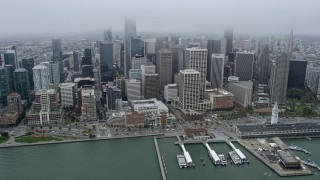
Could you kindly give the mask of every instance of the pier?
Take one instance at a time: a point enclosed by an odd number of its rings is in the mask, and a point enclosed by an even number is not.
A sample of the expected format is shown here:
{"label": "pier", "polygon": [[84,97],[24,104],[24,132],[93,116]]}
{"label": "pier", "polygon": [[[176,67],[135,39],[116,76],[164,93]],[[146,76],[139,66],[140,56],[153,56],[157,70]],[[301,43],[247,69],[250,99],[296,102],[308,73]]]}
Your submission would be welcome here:
{"label": "pier", "polygon": [[232,153],[230,154],[229,152],[230,156],[235,153],[236,154],[239,156],[241,163],[245,163],[248,162],[248,161],[245,155],[238,149],[234,146],[232,142],[228,141],[225,142],[232,148],[234,153]]}
{"label": "pier", "polygon": [[162,180],[166,180],[166,167],[164,167],[163,158],[161,158],[161,156],[158,145],[156,137],[154,137],[154,141],[156,150],[159,163],[161,173],[162,177]]}
{"label": "pier", "polygon": [[185,149],[183,141],[181,140],[179,136],[176,136],[179,142],[179,144],[183,152],[183,154],[185,158],[187,165],[188,166],[194,165],[193,164],[193,162],[191,157],[188,151],[185,150],[187,149]]}
{"label": "pier", "polygon": [[221,162],[219,157],[213,149],[211,149],[211,148],[208,144],[207,142],[203,142],[204,146],[207,148],[210,159],[212,160],[214,164],[220,164],[220,162]]}
{"label": "pier", "polygon": [[290,144],[292,145],[288,146],[288,149],[293,150],[304,152],[306,154],[311,155],[311,152],[306,150],[307,149],[304,149],[296,145]]}

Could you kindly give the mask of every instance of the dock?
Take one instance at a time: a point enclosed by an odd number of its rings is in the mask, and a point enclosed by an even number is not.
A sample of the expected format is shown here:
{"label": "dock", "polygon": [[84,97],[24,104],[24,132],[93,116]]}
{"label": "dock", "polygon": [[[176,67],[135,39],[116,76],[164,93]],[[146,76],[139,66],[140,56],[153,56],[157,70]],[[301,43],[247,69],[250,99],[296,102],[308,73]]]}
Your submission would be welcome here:
{"label": "dock", "polygon": [[234,150],[231,152],[229,152],[229,154],[233,160],[232,156],[233,156],[237,155],[240,159],[240,164],[247,163],[249,162],[246,157],[241,151],[242,150],[237,149],[233,144],[232,142],[228,141],[225,142]]}
{"label": "dock", "polygon": [[161,156],[158,145],[156,137],[154,137],[154,141],[156,150],[159,163],[161,173],[162,179],[162,180],[166,180],[166,170],[165,170],[166,168],[164,167],[163,158],[161,158]]}
{"label": "dock", "polygon": [[184,144],[184,143],[179,136],[176,136],[179,142],[179,146],[180,146],[183,152],[183,154],[186,160],[187,164],[187,166],[191,166],[194,165],[194,164],[190,155],[188,151],[185,149]]}
{"label": "dock", "polygon": [[307,149],[304,149],[296,145],[292,144],[289,146],[288,145],[288,149],[293,150],[304,152],[306,154],[311,155],[311,152],[306,150]]}
{"label": "dock", "polygon": [[210,159],[212,160],[215,165],[220,164],[221,162],[219,157],[213,149],[211,149],[211,148],[208,144],[207,142],[203,142],[204,146],[207,148]]}
{"label": "dock", "polygon": [[[267,151],[271,150],[272,148],[267,140],[268,139],[240,139],[239,138],[238,143],[257,158],[280,176],[284,177],[293,176],[299,176],[312,175],[312,173],[305,164],[301,164],[301,169],[291,170],[293,169],[287,169],[283,168],[281,164],[278,161],[272,162],[265,157],[261,155],[261,151],[258,150],[263,148],[266,152]],[[279,148],[285,150],[283,151],[287,151],[287,147],[283,141],[279,138],[272,138],[271,140],[277,144]]]}

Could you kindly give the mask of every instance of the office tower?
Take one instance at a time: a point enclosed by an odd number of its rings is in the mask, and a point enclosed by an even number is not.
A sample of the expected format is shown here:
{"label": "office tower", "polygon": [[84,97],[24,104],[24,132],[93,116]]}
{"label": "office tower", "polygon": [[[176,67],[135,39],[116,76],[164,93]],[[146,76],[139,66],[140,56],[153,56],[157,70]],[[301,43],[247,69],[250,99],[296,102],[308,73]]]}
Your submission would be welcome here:
{"label": "office tower", "polygon": [[233,29],[231,28],[226,30],[225,29],[224,36],[226,39],[226,55],[228,55],[228,53],[233,52]]}
{"label": "office tower", "polygon": [[145,96],[144,94],[145,99],[157,98],[158,100],[159,96],[159,75],[157,74],[145,74]]}
{"label": "office tower", "polygon": [[29,79],[30,90],[34,90],[33,74],[33,70],[32,70],[34,66],[34,59],[32,58],[25,58],[23,59],[22,60],[22,68],[26,69],[28,71],[28,75]]}
{"label": "office tower", "polygon": [[58,62],[59,66],[60,80],[60,82],[63,82],[64,78],[64,66],[62,54],[62,46],[61,39],[52,39],[52,46],[53,58],[53,62]]}
{"label": "office tower", "polygon": [[156,39],[152,38],[154,39],[144,39],[145,53],[145,55],[156,54]]}
{"label": "office tower", "polygon": [[145,74],[155,74],[156,70],[155,65],[151,64],[153,63],[147,63],[149,64],[141,65],[141,70],[142,82],[141,80],[142,86],[142,94],[144,97],[145,93],[145,88],[146,90],[145,83]]}
{"label": "office tower", "polygon": [[128,79],[130,80],[126,80],[126,96],[129,102],[130,99],[131,100],[140,100],[141,98],[141,81],[136,79]]}
{"label": "office tower", "polygon": [[129,72],[129,79],[135,79],[142,80],[142,70],[140,69],[130,69]]}
{"label": "office tower", "polygon": [[269,50],[269,46],[266,44],[265,44],[259,55],[258,60],[258,68],[259,78],[258,78],[260,83],[264,84],[268,84],[270,73],[269,69],[270,67],[270,63],[269,54],[270,54]]}
{"label": "office tower", "polygon": [[197,105],[199,103],[200,95],[201,77],[201,73],[193,69],[184,69],[186,70],[181,70],[179,74],[178,86],[178,94],[179,98],[178,107],[183,110],[194,109]]}
{"label": "office tower", "polygon": [[249,81],[237,81],[233,82],[230,82],[228,85],[228,91],[234,95],[234,97],[235,103],[243,107],[246,107],[251,105],[252,97],[253,86],[253,82]]}
{"label": "office tower", "polygon": [[200,85],[199,90],[200,98],[203,99],[205,94],[206,86],[205,87],[206,82],[207,68],[207,49],[192,48],[188,48],[187,50],[186,48],[186,58],[185,56],[186,68],[189,69],[193,69],[199,72],[200,74]]}
{"label": "office tower", "polygon": [[86,48],[84,51],[84,56],[82,58],[81,66],[82,76],[85,77],[93,77],[94,73],[93,75],[93,70],[92,55],[91,50],[90,48]]}
{"label": "office tower", "polygon": [[116,102],[118,99],[122,99],[122,94],[121,90],[117,87],[115,86],[111,86],[113,87],[109,87],[108,90],[108,110],[116,110]]}
{"label": "office tower", "polygon": [[2,56],[2,53],[0,51],[0,66],[2,66],[4,64]]}
{"label": "office tower", "polygon": [[210,75],[208,79],[211,84],[211,87],[214,88],[222,88],[223,86],[224,67],[225,58],[225,54],[212,54],[212,57],[210,63],[210,67],[207,69],[210,69]]}
{"label": "office tower", "polygon": [[48,68],[49,72],[49,83],[51,83],[57,85],[60,83],[60,79],[59,66],[59,62],[49,62],[49,68],[48,66],[49,70]]}
{"label": "office tower", "polygon": [[19,68],[14,71],[14,75],[15,91],[16,92],[20,94],[22,100],[26,100],[29,104],[31,101],[30,94],[30,90],[29,75],[27,70],[23,68]]}
{"label": "office tower", "polygon": [[125,54],[124,59],[124,75],[127,76],[128,76],[129,69],[131,69],[131,60],[130,53],[131,55],[130,49],[130,45],[131,37],[135,37],[136,35],[136,24],[135,20],[131,19],[125,19],[125,24],[124,41],[124,50]]}
{"label": "office tower", "polygon": [[75,51],[73,53],[73,68],[74,72],[79,72],[80,70],[80,64],[79,59],[80,53]]}
{"label": "office tower", "polygon": [[76,90],[75,83],[63,83],[59,84],[59,96],[61,104],[61,105],[66,106],[75,106],[76,104]]}
{"label": "office tower", "polygon": [[11,112],[18,112],[19,116],[23,111],[22,102],[21,103],[21,98],[20,94],[16,93],[12,93],[7,96],[8,111]]}
{"label": "office tower", "polygon": [[163,50],[159,50],[157,53],[156,59],[157,63],[155,64],[157,64],[156,68],[159,75],[160,86],[160,90],[162,91],[165,85],[173,83],[172,82],[173,77],[172,70],[172,65],[173,67],[172,60],[172,54],[170,50],[164,49]]}
{"label": "office tower", "polygon": [[81,90],[81,119],[87,121],[95,121],[97,116],[96,102],[95,97],[95,92],[93,87],[82,87]]}
{"label": "office tower", "polygon": [[221,54],[221,40],[220,40],[214,39],[216,40],[208,40],[207,43],[207,47],[208,51],[207,56],[207,80],[210,81],[212,80],[210,78],[212,65],[211,64],[212,58],[212,54]]}
{"label": "office tower", "polygon": [[5,65],[6,72],[7,74],[6,76],[8,80],[8,92],[11,93],[15,91],[14,84],[14,80],[13,82],[14,76],[14,70],[15,70],[13,65]]}
{"label": "office tower", "polygon": [[320,68],[318,67],[313,67],[311,64],[307,66],[306,76],[305,81],[306,86],[313,92],[318,99],[320,98],[320,90],[319,86],[320,82]]}
{"label": "office tower", "polygon": [[4,57],[5,65],[12,65],[13,69],[13,70],[17,68],[18,64],[16,60],[16,52],[13,50],[7,50],[5,54],[4,52]]}
{"label": "office tower", "polygon": [[116,86],[119,90],[120,88],[121,94],[121,98],[119,99],[123,98],[121,99],[125,99],[125,91],[126,93],[125,88],[125,83],[126,77],[121,75],[122,76],[117,76],[115,80]]}
{"label": "office tower", "polygon": [[130,69],[140,69],[141,67],[141,65],[149,63],[149,60],[145,57],[133,57],[132,62],[132,68]]}
{"label": "office tower", "polygon": [[235,62],[235,76],[239,77],[239,81],[252,81],[253,71],[254,53],[238,52],[236,53]]}
{"label": "office tower", "polygon": [[46,91],[49,87],[49,72],[47,67],[43,65],[38,65],[33,68],[33,72],[34,88],[35,92],[45,89]]}
{"label": "office tower", "polygon": [[132,60],[133,57],[140,56],[144,56],[144,43],[142,39],[140,38],[142,37],[131,37],[130,42],[130,59]]}
{"label": "office tower", "polygon": [[291,29],[291,30],[288,43],[288,58],[292,58],[293,46],[294,45],[293,42],[294,44],[293,33],[293,29]]}
{"label": "office tower", "polygon": [[250,51],[251,49],[251,40],[243,40],[243,50]]}
{"label": "office tower", "polygon": [[113,73],[114,56],[113,55],[113,43],[110,41],[100,42],[100,63],[101,81],[104,82],[112,81],[114,80]]}
{"label": "office tower", "polygon": [[288,80],[288,88],[304,88],[305,82],[307,65],[307,61],[301,58],[297,59],[291,59],[290,62]]}
{"label": "office tower", "polygon": [[118,67],[122,68],[121,63],[121,51],[122,53],[121,48],[122,44],[120,40],[116,40],[114,41],[113,42],[113,59],[114,63],[118,65]]}
{"label": "office tower", "polygon": [[271,62],[271,63],[270,86],[271,102],[273,103],[277,102],[279,104],[285,104],[286,100],[286,96],[288,80],[289,69],[290,63],[287,53],[283,52],[281,52],[281,54],[276,57],[276,59]]}
{"label": "office tower", "polygon": [[108,29],[104,31],[104,40],[107,41],[112,41],[113,40],[112,35],[112,30],[113,29],[109,28]]}
{"label": "office tower", "polygon": [[3,67],[0,66],[0,102],[2,106],[3,104],[3,106],[7,104],[7,95],[9,94],[8,87],[8,86],[7,69]]}
{"label": "office tower", "polygon": [[171,49],[172,55],[172,73],[173,75],[179,73],[179,71],[185,69],[184,59],[185,47],[182,45],[178,45],[176,46],[171,46],[170,51]]}
{"label": "office tower", "polygon": [[178,93],[178,89],[177,84],[167,84],[169,85],[165,85],[164,90],[164,99],[167,103],[170,102],[171,102],[171,98],[173,98],[177,97]]}

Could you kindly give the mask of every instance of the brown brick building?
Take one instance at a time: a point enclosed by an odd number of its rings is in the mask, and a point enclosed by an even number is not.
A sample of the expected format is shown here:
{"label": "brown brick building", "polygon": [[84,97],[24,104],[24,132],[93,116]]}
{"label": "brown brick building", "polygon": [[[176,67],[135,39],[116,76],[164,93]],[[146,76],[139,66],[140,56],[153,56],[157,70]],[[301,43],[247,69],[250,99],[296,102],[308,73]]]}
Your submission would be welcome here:
{"label": "brown brick building", "polygon": [[145,123],[145,115],[141,113],[140,115],[138,112],[134,111],[131,113],[126,115],[126,119],[125,124],[126,127],[143,127]]}

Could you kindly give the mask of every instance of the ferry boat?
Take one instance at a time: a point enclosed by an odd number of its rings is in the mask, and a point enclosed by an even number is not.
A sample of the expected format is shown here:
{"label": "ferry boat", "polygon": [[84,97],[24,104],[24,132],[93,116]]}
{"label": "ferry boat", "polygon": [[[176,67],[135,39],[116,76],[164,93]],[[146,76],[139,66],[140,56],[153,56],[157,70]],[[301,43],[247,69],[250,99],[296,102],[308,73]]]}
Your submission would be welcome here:
{"label": "ferry boat", "polygon": [[234,164],[239,165],[237,164],[242,164],[242,162],[238,154],[234,151],[230,151],[229,154],[229,155],[232,160]]}
{"label": "ferry boat", "polygon": [[220,160],[220,164],[223,165],[221,166],[228,165],[228,163],[224,155],[223,154],[219,154],[218,156]]}
{"label": "ferry boat", "polygon": [[180,168],[187,168],[187,163],[185,158],[184,155],[179,154],[177,155],[177,159],[179,167]]}

